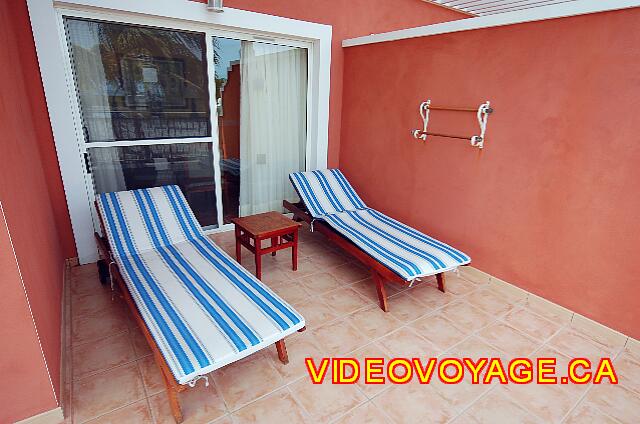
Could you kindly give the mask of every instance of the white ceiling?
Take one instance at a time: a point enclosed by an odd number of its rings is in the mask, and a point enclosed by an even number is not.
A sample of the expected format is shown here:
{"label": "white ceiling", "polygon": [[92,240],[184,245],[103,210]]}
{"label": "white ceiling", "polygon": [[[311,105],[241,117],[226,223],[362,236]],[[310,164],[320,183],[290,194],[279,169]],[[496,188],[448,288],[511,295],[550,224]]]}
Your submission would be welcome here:
{"label": "white ceiling", "polygon": [[577,0],[424,0],[426,1],[464,12],[476,16],[484,16],[507,12],[518,11],[565,3],[573,2]]}

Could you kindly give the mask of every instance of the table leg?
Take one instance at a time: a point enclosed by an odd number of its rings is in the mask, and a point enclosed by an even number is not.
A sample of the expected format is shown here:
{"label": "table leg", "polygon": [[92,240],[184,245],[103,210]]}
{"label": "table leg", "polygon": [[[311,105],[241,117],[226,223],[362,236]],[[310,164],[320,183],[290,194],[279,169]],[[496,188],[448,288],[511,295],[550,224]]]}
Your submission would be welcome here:
{"label": "table leg", "polygon": [[254,242],[255,246],[255,258],[256,272],[256,276],[258,280],[261,280],[261,254],[262,256],[261,247],[261,240],[257,238],[256,238]]}
{"label": "table leg", "polygon": [[235,234],[236,244],[235,248],[236,254],[236,259],[239,264],[241,263],[241,231],[238,226],[235,226]]}
{"label": "table leg", "polygon": [[292,257],[292,269],[297,272],[298,252],[298,228],[295,228],[293,232],[293,236]]}
{"label": "table leg", "polygon": [[[271,238],[271,246],[274,247],[278,244],[278,237],[276,236]],[[272,256],[276,256],[276,251],[274,250],[271,254]]]}

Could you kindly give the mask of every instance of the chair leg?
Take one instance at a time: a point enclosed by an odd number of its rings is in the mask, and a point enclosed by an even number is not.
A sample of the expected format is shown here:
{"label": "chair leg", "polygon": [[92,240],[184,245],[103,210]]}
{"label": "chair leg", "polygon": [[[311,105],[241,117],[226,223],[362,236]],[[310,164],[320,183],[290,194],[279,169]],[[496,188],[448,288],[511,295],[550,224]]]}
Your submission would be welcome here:
{"label": "chair leg", "polygon": [[382,276],[374,270],[372,270],[372,276],[375,283],[380,307],[383,311],[388,312],[388,308],[386,290]]}
{"label": "chair leg", "polygon": [[171,411],[177,424],[183,423],[183,416],[178,396],[178,389],[176,385],[172,383],[169,379],[174,377],[167,377],[167,376],[161,366],[161,373],[163,377],[167,391],[168,398]]}
{"label": "chair leg", "polygon": [[445,277],[444,273],[437,273],[436,276],[438,288],[441,292],[445,292]]}
{"label": "chair leg", "polygon": [[183,417],[178,397],[178,392],[174,388],[170,388],[167,393],[168,393],[170,407],[175,420],[177,424],[183,423]]}
{"label": "chair leg", "polygon": [[100,281],[102,285],[106,285],[109,280],[109,267],[108,263],[104,259],[100,259],[97,263],[98,272],[99,276],[99,281]]}
{"label": "chair leg", "polygon": [[284,339],[281,339],[275,343],[279,359],[282,363],[286,365],[289,361]]}

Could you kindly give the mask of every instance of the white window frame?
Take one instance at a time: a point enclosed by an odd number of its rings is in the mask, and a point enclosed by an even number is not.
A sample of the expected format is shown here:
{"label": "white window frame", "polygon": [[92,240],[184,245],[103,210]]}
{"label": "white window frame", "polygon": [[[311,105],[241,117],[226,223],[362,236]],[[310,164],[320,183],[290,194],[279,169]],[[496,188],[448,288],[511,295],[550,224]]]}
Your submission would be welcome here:
{"label": "white window frame", "polygon": [[[40,0],[27,0],[33,33],[47,105],[72,226],[80,263],[93,263],[98,257],[93,235],[92,206],[88,207],[94,190],[87,182],[83,155],[84,149],[81,129],[77,128],[77,109],[77,100],[69,64],[64,29],[61,24],[61,15],[73,16],[181,30],[197,31],[222,37],[275,43],[308,48],[308,62],[307,169],[322,169],[327,167],[331,47],[332,30],[331,26],[228,8],[222,13],[214,13],[207,10],[204,4],[188,0],[165,0],[143,1],[119,0],[70,0],[66,1]],[[217,138],[217,126],[212,129],[212,137]],[[223,225],[218,231],[229,229]],[[219,203],[221,193],[216,193]],[[220,171],[216,161],[216,172]]]}

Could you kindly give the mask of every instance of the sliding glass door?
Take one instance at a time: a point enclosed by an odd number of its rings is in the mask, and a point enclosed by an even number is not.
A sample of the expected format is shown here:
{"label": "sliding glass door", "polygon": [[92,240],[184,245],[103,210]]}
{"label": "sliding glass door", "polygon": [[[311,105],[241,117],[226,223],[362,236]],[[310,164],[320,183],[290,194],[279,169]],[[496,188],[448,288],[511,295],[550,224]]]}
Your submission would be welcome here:
{"label": "sliding glass door", "polygon": [[78,118],[87,173],[95,194],[172,184],[180,186],[201,225],[206,228],[218,228],[230,222],[230,218],[271,210],[281,210],[282,199],[295,200],[295,194],[288,180],[288,173],[305,169],[307,134],[307,49],[218,36],[211,32],[194,32],[85,19],[76,17],[64,17],[72,76],[77,98]]}
{"label": "sliding glass door", "polygon": [[307,49],[250,41],[243,41],[217,37],[212,40],[216,59],[216,99],[220,146],[223,211],[224,222],[229,223],[232,218],[263,212],[282,209],[282,199],[295,200],[296,194],[288,179],[289,173],[305,169],[307,104]]}

